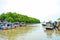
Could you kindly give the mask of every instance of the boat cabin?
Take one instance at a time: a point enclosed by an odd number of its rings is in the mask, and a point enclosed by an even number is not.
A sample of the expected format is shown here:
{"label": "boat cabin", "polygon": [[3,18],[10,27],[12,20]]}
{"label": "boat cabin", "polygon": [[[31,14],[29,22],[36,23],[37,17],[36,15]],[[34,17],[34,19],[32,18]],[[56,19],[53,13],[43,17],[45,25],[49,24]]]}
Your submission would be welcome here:
{"label": "boat cabin", "polygon": [[21,26],[25,26],[27,25],[23,22],[21,22],[20,24],[19,22],[20,28]]}
{"label": "boat cabin", "polygon": [[14,21],[13,26],[18,27],[19,27],[19,22],[15,22]]}

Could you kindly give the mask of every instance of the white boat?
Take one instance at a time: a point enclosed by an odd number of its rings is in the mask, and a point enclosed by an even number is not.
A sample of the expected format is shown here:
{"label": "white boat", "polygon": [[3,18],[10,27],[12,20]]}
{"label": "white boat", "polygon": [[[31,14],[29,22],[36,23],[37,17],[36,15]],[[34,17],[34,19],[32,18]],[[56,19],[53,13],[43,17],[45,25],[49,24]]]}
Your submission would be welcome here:
{"label": "white boat", "polygon": [[43,21],[42,26],[47,26],[45,22],[44,23]]}

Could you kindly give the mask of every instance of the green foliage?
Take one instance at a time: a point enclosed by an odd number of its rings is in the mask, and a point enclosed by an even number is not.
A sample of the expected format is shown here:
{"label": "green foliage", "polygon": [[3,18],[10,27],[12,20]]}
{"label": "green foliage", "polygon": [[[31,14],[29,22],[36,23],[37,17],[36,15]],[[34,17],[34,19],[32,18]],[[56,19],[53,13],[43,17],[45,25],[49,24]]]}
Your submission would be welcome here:
{"label": "green foliage", "polygon": [[14,22],[14,19],[11,17],[5,18],[5,20],[9,22]]}
{"label": "green foliage", "polygon": [[37,18],[27,17],[29,16],[19,14],[15,12],[9,12],[5,13],[2,13],[0,16],[0,20],[5,20],[9,22],[19,22],[32,23],[40,23],[40,20],[36,19]]}
{"label": "green foliage", "polygon": [[60,18],[57,19],[60,20]]}

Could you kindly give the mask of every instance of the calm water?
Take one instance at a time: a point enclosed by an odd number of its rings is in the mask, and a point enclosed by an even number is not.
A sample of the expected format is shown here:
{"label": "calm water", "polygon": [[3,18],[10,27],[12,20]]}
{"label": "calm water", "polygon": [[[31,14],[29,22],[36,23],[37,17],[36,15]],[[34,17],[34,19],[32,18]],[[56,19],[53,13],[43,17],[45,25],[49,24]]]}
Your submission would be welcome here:
{"label": "calm water", "polygon": [[60,40],[60,31],[52,30],[45,30],[42,26],[41,24],[31,24],[33,25],[29,25],[25,27],[21,27],[13,29],[5,30],[0,30],[0,40]]}

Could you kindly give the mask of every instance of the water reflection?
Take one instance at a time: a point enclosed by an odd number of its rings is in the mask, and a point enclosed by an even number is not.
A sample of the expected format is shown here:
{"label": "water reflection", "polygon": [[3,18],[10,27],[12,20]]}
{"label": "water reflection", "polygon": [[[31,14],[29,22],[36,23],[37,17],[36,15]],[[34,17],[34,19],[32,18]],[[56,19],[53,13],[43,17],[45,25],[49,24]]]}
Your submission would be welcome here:
{"label": "water reflection", "polygon": [[60,37],[60,31],[59,30],[55,30],[56,35],[59,35]]}
{"label": "water reflection", "polygon": [[2,37],[6,39],[7,40],[13,40],[14,39],[15,40],[15,37],[19,35],[18,34],[22,36],[23,35],[26,33],[31,29],[33,28],[30,27],[21,27],[19,28],[6,30],[0,30],[0,37]]}
{"label": "water reflection", "polygon": [[46,33],[47,39],[52,40],[60,40],[60,31],[58,30],[45,30],[44,32]]}
{"label": "water reflection", "polygon": [[52,38],[52,35],[54,31],[52,30],[46,30],[43,32],[45,32],[48,38]]}

